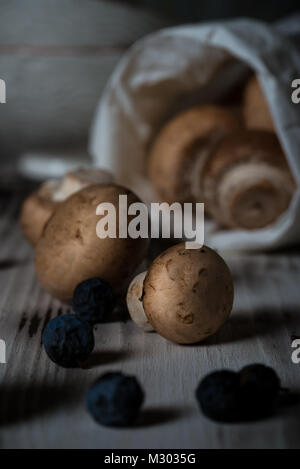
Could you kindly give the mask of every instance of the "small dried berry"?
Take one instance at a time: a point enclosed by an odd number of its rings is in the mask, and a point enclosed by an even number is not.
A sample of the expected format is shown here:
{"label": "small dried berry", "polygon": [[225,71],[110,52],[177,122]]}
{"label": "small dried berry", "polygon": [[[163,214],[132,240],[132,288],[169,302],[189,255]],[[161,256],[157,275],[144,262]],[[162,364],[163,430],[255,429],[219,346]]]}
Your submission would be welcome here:
{"label": "small dried berry", "polygon": [[79,318],[93,324],[103,322],[113,310],[115,305],[115,298],[111,287],[104,281],[98,278],[91,278],[80,283],[75,289],[72,302],[72,306],[75,313]]}
{"label": "small dried berry", "polygon": [[240,397],[245,414],[245,418],[250,419],[254,419],[263,417],[269,415],[273,410],[275,401],[280,391],[280,381],[275,371],[271,368],[261,364],[255,364],[244,367],[239,374]]}
{"label": "small dried berry", "polygon": [[94,337],[92,327],[87,323],[82,321],[72,314],[66,314],[52,319],[47,325],[43,333],[42,339],[46,353],[53,362],[63,367],[78,367],[80,362],[84,362],[91,353],[94,347]]}
{"label": "small dried berry", "polygon": [[239,406],[239,378],[237,373],[227,370],[220,370],[212,373],[206,376],[200,383],[196,391],[196,397],[203,412],[206,416],[216,421],[231,422],[239,418],[240,409]]}
{"label": "small dried berry", "polygon": [[109,426],[130,426],[136,419],[144,399],[144,393],[136,378],[132,376],[127,376],[119,372],[111,372],[103,375],[91,386],[87,392],[86,398],[86,402],[88,410],[93,417],[98,423]]}
{"label": "small dried berry", "polygon": [[259,364],[255,364],[244,367],[239,373],[226,370],[218,371],[210,374],[201,381],[196,391],[196,397],[202,410],[205,415],[214,420],[224,422],[237,422],[263,418],[271,414],[274,409],[274,404],[280,390],[280,381],[275,371],[269,367]]}

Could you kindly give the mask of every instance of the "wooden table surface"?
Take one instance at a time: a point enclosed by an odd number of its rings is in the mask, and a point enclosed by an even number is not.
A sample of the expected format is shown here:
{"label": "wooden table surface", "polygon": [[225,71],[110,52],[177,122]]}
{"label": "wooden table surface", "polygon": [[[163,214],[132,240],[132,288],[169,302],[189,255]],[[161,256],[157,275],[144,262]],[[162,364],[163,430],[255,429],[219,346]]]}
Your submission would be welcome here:
{"label": "wooden table surface", "polygon": [[[300,404],[295,403],[280,407],[274,417],[259,422],[243,424],[217,424],[205,418],[198,409],[194,394],[198,382],[206,373],[219,368],[238,369],[249,363],[260,362],[274,367],[281,377],[282,385],[297,393],[300,389],[300,365],[293,364],[291,358],[293,337],[300,335],[300,253],[297,249],[269,254],[225,255],[232,270],[235,283],[235,299],[233,312],[229,320],[217,334],[205,343],[193,346],[180,346],[169,342],[154,333],[145,334],[125,317],[110,323],[98,325],[95,332],[96,348],[85,369],[66,369],[58,367],[47,358],[41,343],[41,334],[45,325],[51,318],[68,311],[68,307],[51,298],[37,283],[33,263],[33,250],[23,239],[18,225],[17,216],[21,196],[11,197],[4,193],[0,199],[0,337],[7,342],[7,364],[0,364],[0,444],[2,448],[107,448],[111,449],[156,448],[300,448]],[[147,393],[144,409],[136,425],[129,429],[113,429],[100,426],[93,421],[85,409],[85,391],[95,378],[107,370],[119,370],[136,375]]]}

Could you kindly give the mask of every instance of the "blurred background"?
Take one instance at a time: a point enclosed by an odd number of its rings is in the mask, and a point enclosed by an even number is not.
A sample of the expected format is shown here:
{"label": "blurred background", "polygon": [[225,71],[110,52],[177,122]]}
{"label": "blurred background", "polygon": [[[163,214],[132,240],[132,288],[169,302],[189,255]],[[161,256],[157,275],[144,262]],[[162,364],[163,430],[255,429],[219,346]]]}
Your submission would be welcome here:
{"label": "blurred background", "polygon": [[[240,1],[236,0],[219,1],[215,0],[136,0],[123,1],[77,0],[0,0],[0,77],[7,82],[7,103],[0,106],[0,134],[2,179],[6,177],[4,171],[15,167],[17,159],[26,152],[54,153],[71,155],[70,159],[88,159],[86,152],[89,131],[93,116],[102,91],[112,71],[124,52],[138,39],[162,27],[183,23],[244,16],[259,18],[269,21],[275,21],[295,11],[299,2],[295,0]],[[38,177],[39,168],[35,166]]]}

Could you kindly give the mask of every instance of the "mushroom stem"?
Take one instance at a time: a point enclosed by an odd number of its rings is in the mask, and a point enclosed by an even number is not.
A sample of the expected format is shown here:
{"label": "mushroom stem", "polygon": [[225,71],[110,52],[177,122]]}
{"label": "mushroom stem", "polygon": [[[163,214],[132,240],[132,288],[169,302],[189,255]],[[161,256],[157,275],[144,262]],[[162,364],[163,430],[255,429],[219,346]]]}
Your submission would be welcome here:
{"label": "mushroom stem", "polygon": [[293,183],[288,172],[264,163],[254,162],[249,162],[233,168],[226,173],[220,182],[217,189],[218,193],[219,211],[224,221],[224,225],[234,227],[249,229],[257,229],[265,226],[273,222],[288,206],[293,193]]}
{"label": "mushroom stem", "polygon": [[148,271],[146,271],[137,275],[132,281],[129,286],[126,299],[128,310],[131,317],[135,324],[146,332],[150,332],[154,330],[147,318],[143,305],[143,292],[144,280]]}
{"label": "mushroom stem", "polygon": [[295,191],[296,185],[279,141],[274,133],[260,130],[244,130],[225,137],[217,144],[209,159],[202,170],[202,179],[206,206],[213,217],[220,225],[232,228],[251,230],[264,228],[277,220],[287,209]]}

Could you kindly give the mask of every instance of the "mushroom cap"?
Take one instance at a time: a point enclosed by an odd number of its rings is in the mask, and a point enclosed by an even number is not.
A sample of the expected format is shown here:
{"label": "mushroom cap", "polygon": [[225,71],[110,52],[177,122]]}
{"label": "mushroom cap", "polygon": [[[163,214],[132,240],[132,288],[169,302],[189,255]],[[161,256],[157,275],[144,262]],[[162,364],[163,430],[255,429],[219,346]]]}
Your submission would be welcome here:
{"label": "mushroom cap", "polygon": [[57,200],[64,200],[71,195],[76,192],[90,185],[97,184],[108,184],[113,183],[113,177],[111,173],[102,169],[96,168],[77,168],[79,169],[66,173],[61,183],[59,190],[56,195]]}
{"label": "mushroom cap", "polygon": [[135,324],[142,329],[147,332],[153,331],[153,328],[148,319],[145,313],[143,305],[143,285],[147,272],[146,271],[139,274],[133,279],[128,288],[126,299],[128,310],[131,317]]}
{"label": "mushroom cap", "polygon": [[249,80],[246,85],[244,93],[244,102],[243,111],[245,123],[248,128],[265,130],[274,131],[274,125],[272,117],[267,103],[261,88],[258,78],[254,74]]}
{"label": "mushroom cap", "polygon": [[28,196],[24,201],[21,207],[20,214],[20,224],[25,238],[33,245],[35,245],[40,237],[46,223],[52,214],[56,207],[56,203],[53,199],[53,194],[58,186],[59,182],[50,180],[40,186],[41,187],[36,191]]}
{"label": "mushroom cap", "polygon": [[230,271],[223,259],[213,250],[205,246],[199,249],[185,249],[185,243],[180,243],[163,252],[151,265],[144,281],[143,303],[145,312],[154,329],[165,338],[176,343],[189,344],[201,341],[213,334],[219,329],[228,317],[231,311],[233,302],[233,283]]}
{"label": "mushroom cap", "polygon": [[[96,209],[99,204],[104,202],[113,204],[116,210],[118,228],[119,202],[119,195],[128,195],[128,205],[139,201],[136,195],[124,188],[116,185],[91,185],[74,194],[59,205],[45,228],[36,248],[35,265],[38,278],[43,287],[53,296],[67,302],[71,301],[75,287],[81,282],[89,278],[98,277],[109,283],[113,288],[118,289],[130,280],[135,270],[145,256],[148,245],[148,240],[139,238],[135,239],[129,238],[109,238],[101,239],[97,236],[96,227],[101,217],[96,214]],[[128,217],[129,221],[133,217]]]}
{"label": "mushroom cap", "polygon": [[89,185],[96,184],[106,184],[112,182],[112,175],[108,172],[101,169],[88,169],[80,168],[66,174],[63,179],[53,180],[47,181],[40,186],[38,190],[31,194],[25,200],[22,205],[20,215],[20,222],[25,238],[34,246],[40,237],[46,223],[56,208],[59,203],[74,193]]}
{"label": "mushroom cap", "polygon": [[243,130],[226,136],[218,143],[210,157],[206,162],[202,172],[205,201],[212,216],[222,225],[230,227],[246,229],[257,229],[268,225],[278,218],[288,206],[295,188],[295,184],[286,159],[275,133],[261,130]]}
{"label": "mushroom cap", "polygon": [[235,112],[229,109],[216,106],[201,106],[183,112],[168,122],[163,128],[155,140],[149,155],[148,169],[149,177],[153,185],[161,199],[170,203],[175,202],[202,201],[200,174],[202,165],[217,140],[226,133],[239,129],[241,125],[240,119]]}

